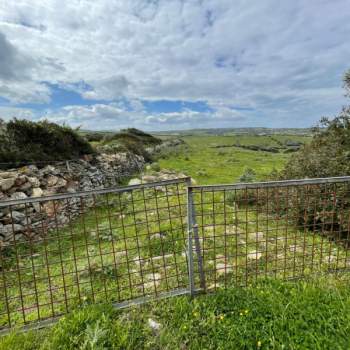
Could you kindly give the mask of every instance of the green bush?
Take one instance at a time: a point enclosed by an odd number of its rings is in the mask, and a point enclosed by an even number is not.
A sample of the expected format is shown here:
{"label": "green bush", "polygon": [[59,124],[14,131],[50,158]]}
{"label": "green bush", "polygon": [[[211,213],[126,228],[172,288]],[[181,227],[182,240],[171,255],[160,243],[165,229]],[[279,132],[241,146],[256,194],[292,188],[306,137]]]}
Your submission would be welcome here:
{"label": "green bush", "polygon": [[245,183],[250,182],[254,182],[255,180],[256,173],[255,172],[253,169],[249,168],[246,167],[242,175],[240,176],[239,181]]}
{"label": "green bush", "polygon": [[[308,144],[304,146],[292,156],[281,173],[275,178],[284,179],[317,178],[350,175],[350,106],[343,108],[340,114],[332,120],[326,118],[322,118],[320,125],[314,128],[312,141]],[[289,196],[298,198],[297,202],[285,204],[293,210],[292,214],[296,219],[296,223],[300,226],[304,225],[314,230],[328,231],[333,236],[335,231],[341,237],[347,235],[348,227],[348,213],[350,208],[349,187],[348,183],[337,187],[336,198],[331,186],[303,186],[298,189],[293,189]],[[350,70],[346,75],[344,80],[346,89],[350,90]]]}
{"label": "green bush", "polygon": [[94,153],[92,146],[81,136],[75,131],[67,126],[62,126],[46,121],[35,122],[15,119],[6,124],[6,127],[0,135],[0,162],[23,163],[41,161],[48,161],[72,159],[81,157],[82,155]]}
{"label": "green bush", "polygon": [[105,136],[103,142],[102,150],[108,152],[130,152],[139,155],[143,156],[146,161],[152,161],[152,158],[150,154],[146,149],[147,146],[153,146],[161,143],[161,140],[149,134],[143,132],[143,131],[132,128],[133,129],[126,129],[114,134]]}
{"label": "green bush", "polygon": [[151,164],[151,170],[157,172],[159,172],[161,169],[159,163],[155,162]]}

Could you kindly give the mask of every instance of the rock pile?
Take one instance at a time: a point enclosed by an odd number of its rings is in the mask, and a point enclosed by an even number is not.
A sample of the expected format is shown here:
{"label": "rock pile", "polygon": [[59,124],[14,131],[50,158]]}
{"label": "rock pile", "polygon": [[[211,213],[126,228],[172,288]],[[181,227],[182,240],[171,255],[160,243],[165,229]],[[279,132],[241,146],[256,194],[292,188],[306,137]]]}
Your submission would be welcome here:
{"label": "rock pile", "polygon": [[[48,165],[40,169],[35,164],[16,169],[5,171],[0,171],[0,202],[7,200],[24,199],[31,197],[41,197],[70,192],[85,191],[104,188],[119,184],[122,179],[140,171],[145,163],[143,157],[126,153],[102,154],[95,157],[88,157],[82,160],[58,163],[54,166]],[[70,198],[69,201],[51,201],[21,204],[10,206],[0,207],[0,246],[4,246],[15,238],[35,236],[39,232],[54,226],[63,225],[73,217],[78,215],[81,209],[81,202],[79,198]],[[85,206],[91,204],[92,198],[83,200]]]}
{"label": "rock pile", "polygon": [[[186,177],[185,173],[180,173],[173,170],[162,169],[161,171],[157,172],[153,172],[149,174],[145,174],[138,178],[133,178],[129,181],[128,185],[135,185],[144,183],[148,183],[164,181],[176,179]],[[192,183],[194,183],[194,181],[192,178]]]}

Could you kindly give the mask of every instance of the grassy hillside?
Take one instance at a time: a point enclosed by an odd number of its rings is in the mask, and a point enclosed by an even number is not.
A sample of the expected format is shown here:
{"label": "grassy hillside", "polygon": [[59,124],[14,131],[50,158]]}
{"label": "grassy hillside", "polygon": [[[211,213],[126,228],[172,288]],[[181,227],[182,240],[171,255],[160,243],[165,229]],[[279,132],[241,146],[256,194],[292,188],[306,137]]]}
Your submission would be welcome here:
{"label": "grassy hillside", "polygon": [[236,288],[220,291],[215,294],[199,296],[192,300],[188,297],[178,297],[124,311],[115,311],[109,306],[87,307],[63,319],[51,329],[23,334],[14,333],[0,340],[0,350],[89,349],[189,349],[340,349],[349,349],[350,345],[349,333],[350,329],[350,289],[348,283],[340,284],[334,277],[316,281],[291,283],[268,280],[262,281],[251,287],[245,288]]}
{"label": "grassy hillside", "polygon": [[[237,182],[244,171],[245,168],[252,168],[256,173],[256,180],[264,179],[273,169],[281,170],[286,162],[290,158],[290,153],[286,153],[281,149],[279,153],[275,153],[249,150],[238,147],[234,147],[235,144],[246,145],[255,145],[275,147],[283,147],[289,140],[304,143],[309,142],[310,136],[290,135],[278,135],[268,136],[246,135],[224,136],[206,136],[187,136],[183,137],[186,145],[171,153],[164,159],[160,159],[159,163],[162,168],[166,168],[173,169],[184,172],[194,178],[199,184],[230,183]],[[231,146],[229,147],[219,147],[221,146]]]}

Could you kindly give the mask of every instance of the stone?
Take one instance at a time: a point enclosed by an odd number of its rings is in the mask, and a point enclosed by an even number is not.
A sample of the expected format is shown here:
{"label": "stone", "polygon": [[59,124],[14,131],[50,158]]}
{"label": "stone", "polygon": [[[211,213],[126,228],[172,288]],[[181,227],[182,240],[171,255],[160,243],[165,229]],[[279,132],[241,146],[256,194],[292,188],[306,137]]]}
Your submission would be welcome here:
{"label": "stone", "polygon": [[162,235],[159,233],[155,233],[157,234],[153,234],[150,236],[150,240],[161,239]]}
{"label": "stone", "polygon": [[151,258],[153,262],[163,261],[164,258],[164,260],[167,259],[171,258],[174,256],[171,254],[167,254],[165,255],[153,257]]}
{"label": "stone", "polygon": [[45,190],[43,190],[43,196],[51,196],[57,193],[57,189],[54,187],[50,187],[52,188],[49,188]]}
{"label": "stone", "polygon": [[132,186],[130,185],[138,185],[142,183],[142,182],[141,180],[137,178],[134,178],[130,180],[128,184],[128,185]]}
{"label": "stone", "polygon": [[47,165],[47,166],[42,169],[41,168],[41,173],[43,174],[47,174],[54,173],[56,171],[55,167],[54,167],[51,165]]}
{"label": "stone", "polygon": [[16,233],[24,231],[25,227],[19,224],[7,224],[9,225],[4,225],[1,227],[0,228],[0,235],[4,236],[6,240],[13,237],[13,233],[18,234]]}
{"label": "stone", "polygon": [[157,177],[155,176],[149,175],[146,175],[142,176],[142,181],[148,183],[152,182],[156,182],[157,181]]}
{"label": "stone", "polygon": [[225,263],[217,263],[216,266],[216,272],[218,276],[224,275],[233,271],[233,266]]}
{"label": "stone", "polygon": [[19,187],[25,183],[27,182],[27,177],[24,175],[19,175],[21,176],[17,176],[15,180],[15,184],[18,188]]}
{"label": "stone", "polygon": [[51,187],[56,185],[58,181],[59,178],[57,176],[51,175],[47,178],[47,186]]}
{"label": "stone", "polygon": [[262,253],[261,253],[257,251],[250,251],[247,255],[248,260],[258,260],[262,257]]}
{"label": "stone", "polygon": [[303,248],[301,246],[295,245],[291,245],[289,246],[290,252],[297,253],[303,253]]}
{"label": "stone", "polygon": [[7,191],[12,188],[15,184],[15,180],[17,180],[13,177],[11,178],[0,179],[0,189],[3,191]]}
{"label": "stone", "polygon": [[37,172],[38,172],[38,168],[34,165],[29,165],[25,166],[20,169],[22,173],[27,175],[31,175]]}
{"label": "stone", "polygon": [[34,187],[40,187],[40,180],[38,178],[34,177],[28,177],[28,182]]}
{"label": "stone", "polygon": [[148,324],[150,328],[154,331],[159,331],[161,327],[161,324],[157,322],[150,318],[148,320]]}
{"label": "stone", "polygon": [[56,185],[58,187],[65,187],[67,183],[67,181],[63,178],[58,178]]}
{"label": "stone", "polygon": [[13,178],[15,177],[16,178],[18,174],[17,173],[16,171],[10,171],[6,172],[0,172],[0,178],[4,179]]}
{"label": "stone", "polygon": [[154,289],[155,287],[156,285],[156,287],[159,286],[159,281],[154,281],[156,282],[151,281],[153,282],[147,282],[143,284],[144,289]]}
{"label": "stone", "polygon": [[32,191],[32,197],[39,197],[43,196],[43,190],[39,187],[35,188],[33,188]]}
{"label": "stone", "polygon": [[152,273],[154,274],[149,274],[145,276],[146,280],[151,281],[159,282],[161,278],[161,274],[159,273]]}
{"label": "stone", "polygon": [[231,226],[226,226],[226,234],[231,235],[238,235],[243,232],[242,231],[238,226],[233,225]]}
{"label": "stone", "polygon": [[13,210],[13,211],[8,214],[7,213],[6,219],[8,219],[8,222],[11,223],[12,219],[14,223],[25,224],[26,222],[26,217],[25,213]]}
{"label": "stone", "polygon": [[28,193],[28,191],[30,192],[31,187],[32,189],[32,184],[31,186],[30,182],[26,182],[19,187],[20,191],[22,191]]}
{"label": "stone", "polygon": [[210,285],[207,287],[207,290],[212,290],[218,288],[222,287],[220,286],[222,285],[218,283],[214,283]]}
{"label": "stone", "polygon": [[249,237],[251,240],[258,241],[258,242],[264,239],[264,235],[263,232],[251,232],[250,234],[249,232]]}
{"label": "stone", "polygon": [[11,200],[13,200],[26,199],[27,197],[27,195],[25,193],[21,192],[16,192],[11,195]]}

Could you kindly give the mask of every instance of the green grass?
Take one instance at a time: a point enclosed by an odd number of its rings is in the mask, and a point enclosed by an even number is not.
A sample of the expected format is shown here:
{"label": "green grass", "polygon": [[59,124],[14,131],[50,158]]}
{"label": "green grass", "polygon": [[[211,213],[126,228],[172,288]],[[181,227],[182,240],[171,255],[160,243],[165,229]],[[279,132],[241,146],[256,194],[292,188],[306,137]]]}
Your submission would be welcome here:
{"label": "green grass", "polygon": [[[350,290],[348,282],[339,282],[334,278],[328,278],[315,281],[290,283],[273,280],[263,280],[248,288],[230,288],[213,294],[199,296],[193,299],[186,297],[178,297],[124,311],[115,311],[109,306],[88,306],[62,319],[51,329],[23,334],[14,333],[0,339],[0,349],[7,350],[17,349],[26,350],[63,349],[198,349],[348,349],[350,345],[349,333],[350,329]],[[149,318],[160,325],[159,330],[153,330],[149,324]]]}
{"label": "green grass", "polygon": [[244,170],[247,167],[254,169],[257,175],[256,180],[263,180],[274,169],[281,170],[286,162],[289,158],[290,154],[251,151],[236,147],[212,148],[213,146],[228,145],[236,144],[238,142],[243,145],[279,146],[276,140],[283,143],[287,140],[291,140],[305,142],[309,142],[310,137],[304,136],[296,136],[274,135],[273,137],[267,136],[241,135],[231,136],[188,136],[182,137],[189,147],[183,146],[176,151],[170,154],[164,159],[160,159],[159,163],[162,168],[172,169],[183,172],[192,177],[200,184],[231,183],[238,181]]}

